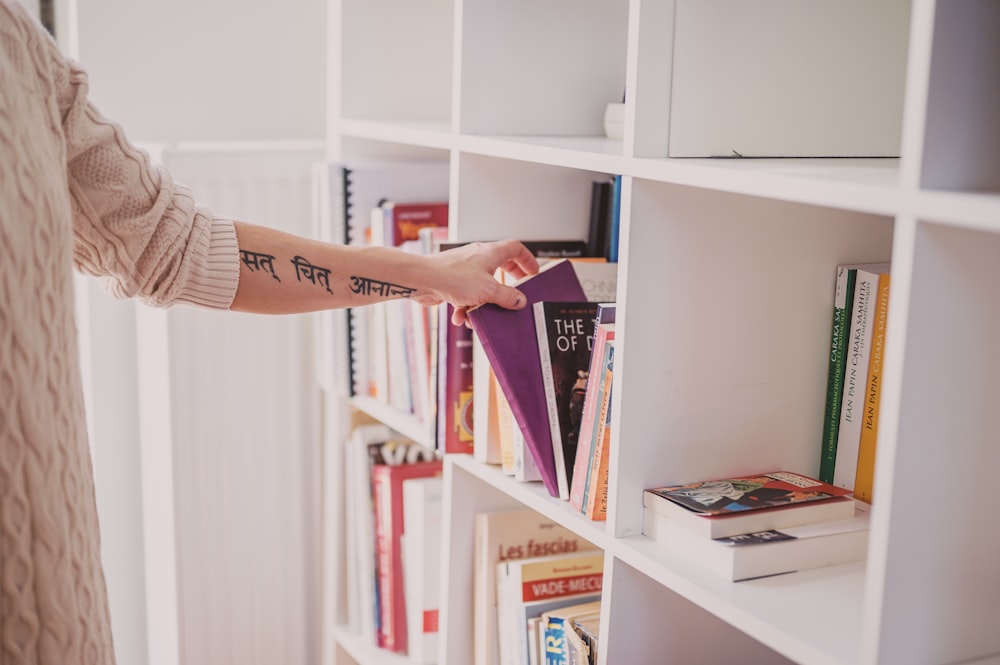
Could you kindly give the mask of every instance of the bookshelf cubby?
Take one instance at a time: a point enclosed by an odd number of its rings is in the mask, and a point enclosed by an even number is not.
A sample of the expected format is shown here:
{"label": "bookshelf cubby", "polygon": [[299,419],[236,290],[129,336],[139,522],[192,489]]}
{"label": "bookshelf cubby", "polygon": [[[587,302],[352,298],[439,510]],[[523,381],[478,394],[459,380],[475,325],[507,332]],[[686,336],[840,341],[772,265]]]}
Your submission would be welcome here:
{"label": "bookshelf cubby", "polygon": [[[994,488],[1000,469],[994,414],[1000,395],[1000,122],[1000,2],[915,0],[900,14],[908,34],[898,158],[668,159],[674,15],[681,0],[508,0],[330,0],[328,159],[448,157],[451,160],[451,239],[586,237],[590,181],[600,175],[623,174],[615,386],[608,520],[590,523],[535,484],[520,484],[464,455],[446,460],[440,655],[442,665],[471,662],[472,517],[477,510],[527,506],[565,525],[606,551],[601,664],[746,661],[830,665],[995,662],[1000,656],[996,619],[1000,614],[1000,532],[996,528]],[[871,538],[866,562],[736,583],[725,582],[641,536],[643,488],[778,467],[813,475],[818,471],[835,269],[839,263],[891,259],[893,263]],[[331,397],[327,404],[324,665],[407,662],[360,642],[343,626],[345,568],[339,448],[359,413],[404,431],[420,429],[380,405]],[[602,135],[602,108],[627,89],[625,139],[611,141]],[[805,18],[801,30],[823,30]]]}

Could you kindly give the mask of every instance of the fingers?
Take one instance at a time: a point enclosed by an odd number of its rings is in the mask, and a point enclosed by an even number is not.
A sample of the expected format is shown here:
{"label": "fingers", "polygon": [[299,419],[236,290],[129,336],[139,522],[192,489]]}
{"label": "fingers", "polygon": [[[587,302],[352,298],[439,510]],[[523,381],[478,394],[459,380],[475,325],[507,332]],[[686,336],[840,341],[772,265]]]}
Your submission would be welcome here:
{"label": "fingers", "polygon": [[521,242],[514,240],[498,241],[495,246],[499,255],[498,265],[506,272],[518,279],[538,272],[539,266],[536,258]]}

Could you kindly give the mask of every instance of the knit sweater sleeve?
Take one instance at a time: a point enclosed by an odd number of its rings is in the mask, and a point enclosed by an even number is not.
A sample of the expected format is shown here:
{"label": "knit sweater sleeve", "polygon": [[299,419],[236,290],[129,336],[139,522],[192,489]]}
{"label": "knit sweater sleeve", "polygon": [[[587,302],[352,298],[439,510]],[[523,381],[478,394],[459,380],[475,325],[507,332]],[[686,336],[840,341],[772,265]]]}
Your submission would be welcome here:
{"label": "knit sweater sleeve", "polygon": [[210,211],[198,205],[186,187],[174,181],[166,170],[151,163],[147,154],[130,144],[119,125],[103,117],[89,100],[87,74],[74,62],[61,56],[52,44],[50,50],[53,58],[52,73],[66,150],[67,172],[73,209],[74,259],[77,270],[103,277],[106,288],[117,297],[136,297],[156,307],[184,303],[211,308],[229,308],[236,291],[239,274],[239,254],[233,221],[214,217]]}

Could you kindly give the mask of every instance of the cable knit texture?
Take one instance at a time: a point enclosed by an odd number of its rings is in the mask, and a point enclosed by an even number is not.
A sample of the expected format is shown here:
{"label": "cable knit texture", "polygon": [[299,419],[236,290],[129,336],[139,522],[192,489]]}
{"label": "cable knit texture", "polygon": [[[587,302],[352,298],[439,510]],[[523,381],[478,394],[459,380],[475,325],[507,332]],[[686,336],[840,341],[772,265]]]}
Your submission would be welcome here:
{"label": "cable knit texture", "polygon": [[139,298],[158,307],[182,302],[204,307],[227,308],[236,292],[239,264],[234,225],[197,207],[189,193],[127,142],[120,127],[104,119],[87,100],[87,77],[77,65],[63,57],[46,31],[13,0],[0,0],[0,665],[62,665],[114,663],[114,657],[100,551],[94,487],[86,432],[74,315],[72,268],[101,277],[116,296]]}

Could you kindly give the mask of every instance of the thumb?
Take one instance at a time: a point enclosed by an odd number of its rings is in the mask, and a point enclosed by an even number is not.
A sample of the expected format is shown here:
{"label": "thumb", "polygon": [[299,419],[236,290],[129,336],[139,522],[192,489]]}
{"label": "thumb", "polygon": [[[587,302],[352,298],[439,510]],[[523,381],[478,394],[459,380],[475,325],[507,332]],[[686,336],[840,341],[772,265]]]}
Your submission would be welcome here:
{"label": "thumb", "polygon": [[526,297],[515,287],[499,285],[500,289],[496,292],[496,296],[494,300],[495,304],[503,308],[510,310],[519,310],[525,307],[527,302]]}

